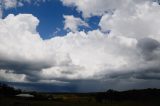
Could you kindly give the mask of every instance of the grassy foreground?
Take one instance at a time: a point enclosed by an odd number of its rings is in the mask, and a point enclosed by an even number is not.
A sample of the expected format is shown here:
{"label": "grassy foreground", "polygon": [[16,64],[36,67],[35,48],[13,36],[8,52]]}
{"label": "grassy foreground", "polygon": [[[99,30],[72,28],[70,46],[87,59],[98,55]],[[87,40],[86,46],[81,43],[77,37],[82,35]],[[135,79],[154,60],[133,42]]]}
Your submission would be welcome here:
{"label": "grassy foreground", "polygon": [[153,100],[149,101],[151,100],[145,101],[126,101],[128,100],[124,101],[125,100],[121,101],[111,101],[97,102],[97,101],[93,99],[88,101],[88,99],[82,98],[80,98],[76,99],[78,98],[73,99],[72,97],[72,100],[68,99],[64,100],[41,100],[29,99],[23,98],[7,97],[2,97],[4,98],[0,98],[0,106],[160,106],[160,101],[158,100]]}

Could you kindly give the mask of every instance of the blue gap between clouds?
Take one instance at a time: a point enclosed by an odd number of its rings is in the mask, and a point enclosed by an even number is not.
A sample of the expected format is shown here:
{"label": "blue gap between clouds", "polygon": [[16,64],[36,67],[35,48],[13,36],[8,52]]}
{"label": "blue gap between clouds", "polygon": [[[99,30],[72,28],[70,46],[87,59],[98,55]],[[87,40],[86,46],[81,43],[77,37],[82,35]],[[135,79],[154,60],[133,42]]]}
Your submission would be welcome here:
{"label": "blue gap between clouds", "polygon": [[[29,4],[25,4],[25,6],[6,10],[4,12],[3,17],[5,17],[9,14],[14,14],[16,15],[21,13],[24,14],[32,14],[37,17],[40,21],[39,26],[38,24],[37,30],[40,34],[43,39],[49,39],[56,36],[62,36],[66,35],[67,31],[65,30],[63,30],[64,24],[64,20],[63,15],[72,15],[76,17],[79,17],[84,20],[83,17],[82,18],[82,13],[77,12],[75,7],[69,7],[63,6],[63,4],[58,0],[53,0],[53,1],[42,3],[38,6]],[[89,25],[91,27],[83,27],[83,26],[79,28],[81,32],[82,31],[84,30],[85,32],[87,31],[94,30],[98,28],[98,24],[100,19],[100,17],[92,17],[90,18],[85,20]]]}

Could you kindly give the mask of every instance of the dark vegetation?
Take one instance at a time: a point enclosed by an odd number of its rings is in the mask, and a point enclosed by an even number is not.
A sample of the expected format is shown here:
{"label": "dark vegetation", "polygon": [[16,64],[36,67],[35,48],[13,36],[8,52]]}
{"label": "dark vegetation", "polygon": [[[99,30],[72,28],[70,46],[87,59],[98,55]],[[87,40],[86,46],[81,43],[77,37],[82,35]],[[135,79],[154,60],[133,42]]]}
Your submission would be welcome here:
{"label": "dark vegetation", "polygon": [[[137,90],[121,91],[109,90],[105,92],[89,93],[53,93],[33,92],[29,92],[23,91],[19,89],[16,89],[5,84],[1,84],[0,82],[0,106],[160,106],[160,89],[145,89]],[[19,97],[15,96],[18,94],[29,94],[35,96],[31,98],[27,97]]]}
{"label": "dark vegetation", "polygon": [[0,97],[5,96],[13,96],[22,92],[20,89],[14,89],[14,88],[9,86],[5,84],[0,83]]}

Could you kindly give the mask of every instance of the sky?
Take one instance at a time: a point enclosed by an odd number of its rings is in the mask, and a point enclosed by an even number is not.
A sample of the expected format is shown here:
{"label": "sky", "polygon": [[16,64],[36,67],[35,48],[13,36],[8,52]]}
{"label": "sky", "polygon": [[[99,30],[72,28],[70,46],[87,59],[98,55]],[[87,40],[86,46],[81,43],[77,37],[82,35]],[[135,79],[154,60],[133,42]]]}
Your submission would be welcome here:
{"label": "sky", "polygon": [[0,0],[0,81],[21,89],[41,91],[64,92],[92,92],[105,91],[109,89],[122,90],[152,88],[160,88],[160,29],[159,31],[160,23],[160,9],[159,0],[82,0]]}

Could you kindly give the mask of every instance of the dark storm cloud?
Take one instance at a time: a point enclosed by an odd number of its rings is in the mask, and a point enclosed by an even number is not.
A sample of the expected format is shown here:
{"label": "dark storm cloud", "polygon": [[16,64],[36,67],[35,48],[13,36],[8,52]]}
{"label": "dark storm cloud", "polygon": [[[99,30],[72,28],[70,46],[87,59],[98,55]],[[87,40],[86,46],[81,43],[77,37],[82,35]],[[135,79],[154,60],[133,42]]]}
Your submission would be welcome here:
{"label": "dark storm cloud", "polygon": [[135,70],[131,70],[127,72],[116,72],[105,76],[104,79],[113,79],[120,80],[124,79],[127,80],[134,79],[138,81],[139,79],[142,80],[159,80],[160,82],[160,69],[159,67],[149,68],[140,69],[136,69],[136,68],[135,66]]}
{"label": "dark storm cloud", "polygon": [[0,67],[1,69],[16,70],[16,72],[21,73],[25,72],[26,71],[33,70],[37,70],[38,71],[44,68],[47,68],[51,66],[47,64],[46,64],[43,62],[39,62],[33,63],[35,62],[30,62],[20,61],[22,62],[14,61],[0,60]]}
{"label": "dark storm cloud", "polygon": [[62,84],[64,85],[59,84],[55,84],[37,83],[18,83],[6,82],[9,84],[17,88],[20,88],[26,90],[38,91],[55,92],[98,92],[107,91],[108,89],[121,90],[137,89],[150,88],[160,88],[160,84],[159,86],[160,81],[158,80],[149,80],[138,79],[140,80],[133,79],[129,79],[125,78],[127,79],[119,79],[101,80],[70,80],[70,81],[68,80],[69,83],[67,84]]}
{"label": "dark storm cloud", "polygon": [[160,68],[156,68],[158,69],[147,69],[142,71],[138,73],[139,72],[135,73],[134,74],[134,78],[138,79],[151,80],[159,80],[160,82]]}
{"label": "dark storm cloud", "polygon": [[11,82],[4,82],[2,83],[6,83],[10,85],[15,87],[16,88],[20,88],[24,90],[38,91],[53,92],[77,92],[78,90],[77,86],[76,86],[70,84],[66,85],[54,84],[40,83],[19,83],[13,82],[15,83]]}
{"label": "dark storm cloud", "polygon": [[51,65],[50,65],[45,62],[35,62],[31,61],[19,60],[15,61],[17,60],[12,61],[8,60],[0,59],[0,69],[6,70],[10,70],[13,72],[11,73],[20,74],[25,74],[28,81],[32,81],[34,82],[39,80],[40,78],[41,80],[40,76],[37,75],[39,74],[36,74],[42,70],[42,69],[51,67]]}
{"label": "dark storm cloud", "polygon": [[152,60],[157,58],[157,55],[153,53],[156,51],[160,51],[160,44],[157,40],[150,38],[143,38],[145,39],[141,39],[138,41],[138,45],[137,45],[145,59],[148,60]]}

